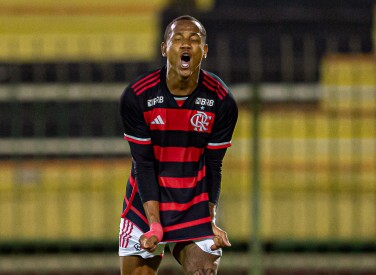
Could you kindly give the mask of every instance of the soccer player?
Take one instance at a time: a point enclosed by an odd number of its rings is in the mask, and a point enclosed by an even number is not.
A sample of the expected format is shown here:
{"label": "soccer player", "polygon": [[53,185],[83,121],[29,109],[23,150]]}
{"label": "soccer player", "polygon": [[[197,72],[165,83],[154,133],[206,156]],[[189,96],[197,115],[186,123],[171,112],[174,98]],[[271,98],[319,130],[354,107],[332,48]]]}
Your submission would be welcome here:
{"label": "soccer player", "polygon": [[227,149],[230,145],[238,114],[236,103],[228,88],[219,77],[201,68],[202,60],[207,57],[206,30],[196,18],[186,15],[175,19],[167,26],[161,48],[162,56],[166,58],[166,66],[140,76],[127,87],[122,94],[120,102],[120,112],[124,128],[124,138],[129,142],[132,158],[132,166],[130,176],[127,183],[120,226],[119,243],[120,268],[122,274],[156,274],[163,256],[165,245],[169,245],[170,250],[186,274],[216,274],[223,248],[231,245],[225,231],[218,227],[215,220],[216,208],[220,194],[222,161]]}

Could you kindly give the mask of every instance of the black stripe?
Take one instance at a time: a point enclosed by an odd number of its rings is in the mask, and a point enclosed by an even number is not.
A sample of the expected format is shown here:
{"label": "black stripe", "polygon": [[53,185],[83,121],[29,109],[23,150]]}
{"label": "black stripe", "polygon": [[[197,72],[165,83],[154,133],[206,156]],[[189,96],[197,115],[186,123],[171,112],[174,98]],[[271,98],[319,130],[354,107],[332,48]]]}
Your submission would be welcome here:
{"label": "black stripe", "polygon": [[159,202],[169,202],[182,203],[186,203],[192,200],[192,198],[207,192],[207,186],[205,185],[203,180],[197,182],[197,186],[193,188],[176,188],[160,187],[161,201]]}
{"label": "black stripe", "polygon": [[195,226],[192,226],[182,229],[166,232],[164,234],[164,238],[162,238],[166,241],[173,241],[186,240],[188,235],[190,239],[200,238],[200,237],[213,235],[212,226],[211,228],[211,223],[206,223]]}
{"label": "black stripe", "polygon": [[161,219],[163,222],[164,226],[176,225],[178,223],[190,222],[198,219],[210,217],[208,202],[204,201],[196,204],[192,206],[189,210],[190,211],[161,211],[160,216],[161,214]]}
{"label": "black stripe", "polygon": [[196,176],[197,172],[202,169],[203,165],[204,165],[203,161],[198,162],[200,163],[194,162],[158,162],[159,169],[160,173],[159,176],[170,177],[189,177]]}
{"label": "black stripe", "polygon": [[130,220],[134,223],[135,223],[137,227],[139,227],[141,231],[146,232],[150,230],[149,225],[144,222],[140,217],[131,210],[127,213],[126,218]]}
{"label": "black stripe", "polygon": [[194,146],[198,148],[205,147],[207,143],[209,135],[208,133],[200,132],[195,132],[173,131],[165,131],[153,130],[151,132],[153,143],[153,145],[164,146],[179,147],[183,147]]}

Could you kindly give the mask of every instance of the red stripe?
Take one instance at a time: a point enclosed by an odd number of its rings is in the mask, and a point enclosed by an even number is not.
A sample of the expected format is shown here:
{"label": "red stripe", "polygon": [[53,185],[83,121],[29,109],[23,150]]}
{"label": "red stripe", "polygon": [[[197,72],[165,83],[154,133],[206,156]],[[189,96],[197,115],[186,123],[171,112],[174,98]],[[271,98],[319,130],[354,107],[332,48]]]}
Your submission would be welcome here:
{"label": "red stripe", "polygon": [[124,197],[125,201],[126,201],[127,205],[126,209],[124,210],[121,216],[123,218],[125,218],[126,215],[130,209],[131,208],[134,197],[137,192],[138,187],[133,177],[131,175],[129,181],[133,188],[132,191],[129,201],[128,201],[126,197]]}
{"label": "red stripe", "polygon": [[[220,85],[219,87],[218,83],[214,82],[214,80],[209,78],[208,76],[204,76],[203,80],[207,82],[206,83],[212,87],[215,91],[219,93],[220,91]],[[221,95],[223,95],[222,92]]]}
{"label": "red stripe", "polygon": [[198,162],[203,152],[203,148],[189,147],[167,147],[153,146],[155,156],[158,161],[165,162]]}
{"label": "red stripe", "polygon": [[184,211],[186,210],[195,204],[208,200],[208,193],[203,193],[195,197],[194,198],[194,199],[187,203],[182,204],[178,203],[170,202],[172,203],[160,203],[160,211]]}
{"label": "red stripe", "polygon": [[161,70],[159,70],[146,76],[135,83],[131,86],[133,90],[134,89],[138,89],[143,83],[157,74],[159,74]]}
{"label": "red stripe", "polygon": [[142,93],[146,90],[150,88],[155,86],[156,85],[160,82],[160,79],[158,79],[158,80],[151,84],[146,86],[142,89],[136,92],[136,95],[140,95]]}
{"label": "red stripe", "polygon": [[178,224],[171,226],[163,227],[163,231],[166,232],[172,231],[185,228],[202,224],[211,222],[211,218],[209,217],[205,217],[207,218],[203,218],[196,220],[192,221]]}
{"label": "red stripe", "polygon": [[131,206],[131,210],[138,216],[147,224],[149,224],[147,219],[138,209],[133,206]]}
{"label": "red stripe", "polygon": [[129,210],[131,210],[138,216],[147,224],[148,224],[147,218],[136,208],[132,205],[133,200],[136,192],[137,192],[138,188],[137,183],[133,177],[131,175],[130,178],[130,183],[132,187],[133,187],[131,196],[129,202],[128,199],[126,197],[124,198],[127,204],[127,209],[123,212],[124,218],[125,216]]}
{"label": "red stripe", "polygon": [[[148,124],[151,130],[155,130],[190,131],[197,131],[201,129],[194,126],[191,121],[192,119],[194,123],[197,122],[197,118],[199,118],[200,122],[205,123],[206,130],[202,128],[203,132],[207,133],[211,133],[212,127],[214,123],[215,114],[211,112],[206,112],[194,110],[182,109],[174,109],[154,108],[154,109],[143,113],[145,120]],[[164,124],[150,124],[159,114],[162,120],[163,120]]]}
{"label": "red stripe", "polygon": [[[131,204],[127,212],[130,210],[131,210],[138,216],[147,224],[149,224],[147,218],[136,208],[132,205]],[[125,200],[127,204],[129,203],[127,199],[125,197]]]}
{"label": "red stripe", "polygon": [[135,180],[132,175],[131,177],[130,175],[130,183],[133,188],[137,188],[137,185]]}
{"label": "red stripe", "polygon": [[207,77],[204,77],[204,81],[207,81],[208,84],[214,88],[217,93],[224,97],[226,96],[227,92],[227,90],[217,81],[213,78],[210,79],[208,75]]}
{"label": "red stripe", "polygon": [[122,219],[123,225],[122,223],[121,232],[119,236],[119,246],[122,247],[123,247],[122,242],[124,232],[125,220],[126,219]]}
{"label": "red stripe", "polygon": [[228,93],[226,88],[224,87],[222,83],[221,83],[216,79],[210,75],[208,73],[204,72],[204,79],[208,81],[209,83],[210,84],[214,86],[213,88],[217,87],[219,92],[223,95],[221,96],[226,96],[227,92]]}
{"label": "red stripe", "polygon": [[[120,247],[124,247],[123,245],[123,241],[124,235],[126,231],[125,229],[126,219],[121,220],[123,221],[123,223],[120,236],[119,235]],[[127,228],[128,230],[128,227]]]}
{"label": "red stripe", "polygon": [[134,138],[127,136],[124,135],[124,139],[130,142],[132,142],[138,144],[144,145],[151,144],[151,139],[147,140],[134,139]]}
{"label": "red stripe", "polygon": [[205,173],[206,169],[204,166],[198,173],[199,174],[195,177],[186,177],[182,178],[170,177],[159,177],[159,185],[164,187],[171,188],[193,188],[198,184],[196,183],[200,181],[205,177]]}
{"label": "red stripe", "polygon": [[215,87],[217,87],[222,90],[225,94],[227,94],[227,90],[225,88],[222,83],[212,76],[206,72],[204,70],[204,76],[205,76],[204,78],[211,84]]}
{"label": "red stripe", "polygon": [[124,247],[127,247],[129,243],[130,237],[131,239],[131,234],[133,230],[133,223],[129,222],[131,225],[129,232],[127,234],[127,238],[125,239],[125,243],[126,242]]}
{"label": "red stripe", "polygon": [[137,93],[139,91],[148,84],[155,82],[157,79],[158,81],[160,76],[158,75],[157,75],[153,77],[148,79],[136,87],[132,89]]}
{"label": "red stripe", "polygon": [[[159,83],[160,81],[159,76],[156,77],[151,79],[147,81],[137,89],[133,90],[136,92],[136,95],[140,95],[141,93],[147,89],[152,87]],[[148,84],[150,85],[147,85]]]}
{"label": "red stripe", "polygon": [[211,86],[204,80],[203,83],[204,87],[205,86],[210,90],[217,93],[218,96],[222,101],[223,97],[220,93],[218,93],[216,89]]}
{"label": "red stripe", "polygon": [[[130,223],[128,220],[124,219],[123,218],[124,223],[123,224],[123,231],[121,237],[121,247],[123,247],[123,248],[127,246],[124,246],[124,241],[125,243],[126,236],[128,232]],[[127,226],[124,230],[125,224],[127,224]]]}

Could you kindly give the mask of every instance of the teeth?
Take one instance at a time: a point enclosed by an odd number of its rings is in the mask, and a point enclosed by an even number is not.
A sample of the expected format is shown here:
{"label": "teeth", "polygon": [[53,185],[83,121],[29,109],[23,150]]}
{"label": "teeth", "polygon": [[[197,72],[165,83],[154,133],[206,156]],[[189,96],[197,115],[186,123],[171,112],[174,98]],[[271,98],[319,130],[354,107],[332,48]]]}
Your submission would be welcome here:
{"label": "teeth", "polygon": [[190,59],[190,58],[189,54],[185,53],[184,53],[181,58],[181,66],[184,70],[185,69],[189,68],[190,64],[189,65]]}

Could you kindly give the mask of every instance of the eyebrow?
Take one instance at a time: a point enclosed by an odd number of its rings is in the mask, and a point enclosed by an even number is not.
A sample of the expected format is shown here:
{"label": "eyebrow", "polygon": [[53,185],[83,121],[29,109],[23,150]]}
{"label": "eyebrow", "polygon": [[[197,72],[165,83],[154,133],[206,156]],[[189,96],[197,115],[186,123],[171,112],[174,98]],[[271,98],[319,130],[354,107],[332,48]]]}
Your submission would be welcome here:
{"label": "eyebrow", "polygon": [[[197,35],[201,37],[205,36],[200,32],[192,32],[191,31],[190,36]],[[183,35],[183,32],[174,32],[176,33],[172,32],[170,33],[173,35]]]}

